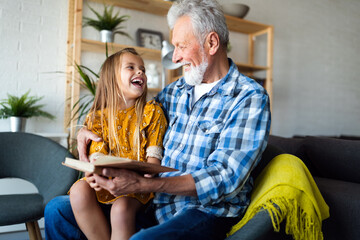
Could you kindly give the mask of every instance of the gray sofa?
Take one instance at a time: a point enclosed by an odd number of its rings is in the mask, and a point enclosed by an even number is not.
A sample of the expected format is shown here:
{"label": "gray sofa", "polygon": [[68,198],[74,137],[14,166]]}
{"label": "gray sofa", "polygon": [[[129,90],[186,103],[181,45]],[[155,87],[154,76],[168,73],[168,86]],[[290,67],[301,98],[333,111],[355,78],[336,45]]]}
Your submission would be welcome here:
{"label": "gray sofa", "polygon": [[[274,146],[284,152],[292,154],[302,159],[310,171],[316,182],[318,187],[330,209],[330,218],[323,221],[323,228],[324,240],[341,239],[351,240],[360,239],[360,141],[356,138],[350,138],[310,137],[312,136],[302,137],[287,138],[276,136],[269,136],[269,147]],[[265,239],[280,239],[279,234],[274,238],[269,237]],[[269,156],[263,159],[269,159]],[[261,163],[265,165],[266,161]]]}

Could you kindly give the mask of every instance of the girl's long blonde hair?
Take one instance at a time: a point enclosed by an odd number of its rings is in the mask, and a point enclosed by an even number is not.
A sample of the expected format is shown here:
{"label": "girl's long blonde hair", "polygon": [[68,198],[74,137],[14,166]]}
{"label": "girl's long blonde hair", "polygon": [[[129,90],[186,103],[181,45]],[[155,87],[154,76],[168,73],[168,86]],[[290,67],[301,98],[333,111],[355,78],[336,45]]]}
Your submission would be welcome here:
{"label": "girl's long blonde hair", "polygon": [[[94,122],[96,111],[100,110],[103,113],[105,109],[107,109],[108,115],[108,119],[107,123],[109,134],[109,154],[111,154],[111,146],[115,145],[119,153],[122,151],[120,146],[121,142],[116,133],[116,119],[117,112],[121,109],[122,103],[126,103],[123,94],[123,92],[118,83],[118,79],[120,79],[121,73],[121,67],[123,54],[130,53],[140,57],[134,48],[125,48],[108,57],[103,64],[101,68],[100,77],[97,88],[93,105],[90,110],[90,116],[91,122]],[[144,107],[146,103],[147,87],[146,85],[143,94],[135,101],[136,124],[134,136],[134,145],[137,149],[137,157],[140,161],[140,142],[141,138],[140,127],[144,110]],[[103,114],[99,114],[101,115],[101,121],[102,132],[104,132],[103,120]],[[93,126],[87,126],[91,128]]]}

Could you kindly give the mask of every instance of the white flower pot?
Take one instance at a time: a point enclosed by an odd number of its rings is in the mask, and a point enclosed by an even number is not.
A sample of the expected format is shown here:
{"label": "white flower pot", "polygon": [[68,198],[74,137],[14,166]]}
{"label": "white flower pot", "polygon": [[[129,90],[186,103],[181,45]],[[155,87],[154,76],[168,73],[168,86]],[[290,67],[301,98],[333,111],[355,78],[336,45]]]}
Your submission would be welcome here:
{"label": "white flower pot", "polygon": [[11,132],[23,132],[25,131],[26,119],[27,118],[17,117],[10,117],[10,126]]}
{"label": "white flower pot", "polygon": [[103,42],[113,42],[114,40],[114,35],[112,31],[106,30],[101,30],[100,33],[100,41]]}

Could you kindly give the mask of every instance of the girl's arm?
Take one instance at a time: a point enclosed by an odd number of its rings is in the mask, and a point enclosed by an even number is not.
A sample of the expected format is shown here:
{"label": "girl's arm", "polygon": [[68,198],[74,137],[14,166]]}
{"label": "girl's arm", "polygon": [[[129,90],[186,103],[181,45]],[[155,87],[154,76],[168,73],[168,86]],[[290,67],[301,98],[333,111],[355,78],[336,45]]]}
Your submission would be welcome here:
{"label": "girl's arm", "polygon": [[[150,163],[160,165],[161,163],[160,159],[159,159],[155,157],[147,157],[147,162]],[[157,174],[144,174],[144,177],[149,178],[151,178],[155,176]]]}
{"label": "girl's arm", "polygon": [[155,164],[160,165],[161,162],[160,159],[159,159],[155,157],[147,157],[147,161],[148,163],[152,163]]}

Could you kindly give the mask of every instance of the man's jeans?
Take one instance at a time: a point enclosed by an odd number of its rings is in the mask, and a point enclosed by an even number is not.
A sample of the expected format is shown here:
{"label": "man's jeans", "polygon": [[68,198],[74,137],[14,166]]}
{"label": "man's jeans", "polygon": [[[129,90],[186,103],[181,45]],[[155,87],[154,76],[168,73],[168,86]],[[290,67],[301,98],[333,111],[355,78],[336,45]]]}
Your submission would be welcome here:
{"label": "man's jeans", "polygon": [[54,240],[59,239],[57,240],[87,239],[80,230],[77,224],[71,208],[69,196],[60,196],[51,200],[46,206],[44,215],[45,219],[45,240]]}
{"label": "man's jeans", "polygon": [[[177,215],[163,224],[158,225],[154,219],[153,213],[142,213],[137,215],[137,228],[142,230],[135,234],[130,240],[157,240],[172,239],[170,240],[183,239],[190,240],[194,239],[198,240],[199,239],[219,240],[225,239],[227,233],[230,229],[239,219],[237,218],[221,218],[207,214],[195,209],[191,209]],[[80,231],[73,214],[70,203],[69,196],[59,196],[50,201],[45,208],[45,235],[47,240],[57,240],[86,239],[82,232]],[[109,212],[109,207],[105,207],[104,211],[107,215]]]}

